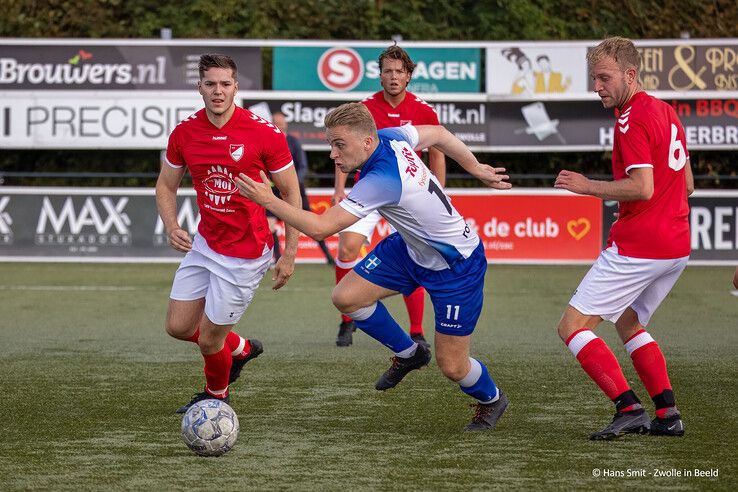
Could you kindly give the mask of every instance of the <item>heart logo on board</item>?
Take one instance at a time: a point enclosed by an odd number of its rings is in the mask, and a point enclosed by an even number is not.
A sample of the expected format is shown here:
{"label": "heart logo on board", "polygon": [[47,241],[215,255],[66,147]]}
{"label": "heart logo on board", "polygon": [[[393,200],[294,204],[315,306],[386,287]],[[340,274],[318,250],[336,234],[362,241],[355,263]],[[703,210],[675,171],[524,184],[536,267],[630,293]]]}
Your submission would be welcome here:
{"label": "heart logo on board", "polygon": [[580,218],[575,220],[571,220],[567,222],[567,230],[574,239],[578,241],[582,239],[589,232],[591,228],[591,224],[589,220],[585,218]]}

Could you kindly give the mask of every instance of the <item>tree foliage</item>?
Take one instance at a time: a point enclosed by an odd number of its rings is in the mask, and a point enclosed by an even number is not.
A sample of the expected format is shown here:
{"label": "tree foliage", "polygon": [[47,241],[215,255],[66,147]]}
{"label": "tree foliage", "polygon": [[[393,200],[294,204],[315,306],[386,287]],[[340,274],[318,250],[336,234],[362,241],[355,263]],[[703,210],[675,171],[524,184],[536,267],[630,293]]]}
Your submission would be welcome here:
{"label": "tree foliage", "polygon": [[[0,37],[95,38],[158,38],[162,27],[171,28],[175,38],[238,39],[308,39],[387,40],[398,34],[406,40],[451,40],[462,41],[599,39],[616,34],[638,39],[677,38],[686,32],[693,38],[738,37],[738,3],[734,0],[625,0],[607,3],[597,0],[283,0],[221,0],[216,3],[205,0],[0,0]],[[159,154],[153,151],[29,151],[3,152],[0,156],[0,169],[7,171],[111,171],[156,172]],[[595,174],[606,172],[609,167],[609,154],[523,154],[482,156],[491,160],[507,162],[511,172],[552,173],[564,166]],[[692,152],[692,160],[696,175],[735,174],[735,152]],[[332,166],[325,153],[314,153],[311,157],[312,170],[329,174]],[[267,69],[271,61],[269,50],[264,50]],[[725,183],[700,181],[709,186],[725,186]],[[738,181],[729,181],[726,186],[736,187]]]}

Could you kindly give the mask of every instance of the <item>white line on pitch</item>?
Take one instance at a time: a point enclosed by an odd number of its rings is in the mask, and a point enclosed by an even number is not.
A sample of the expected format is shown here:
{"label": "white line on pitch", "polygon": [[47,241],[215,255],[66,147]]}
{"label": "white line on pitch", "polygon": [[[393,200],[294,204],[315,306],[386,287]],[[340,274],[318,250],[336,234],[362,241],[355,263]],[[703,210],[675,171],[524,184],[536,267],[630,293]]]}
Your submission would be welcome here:
{"label": "white line on pitch", "polygon": [[42,285],[0,285],[0,290],[15,290],[38,291],[125,291],[148,290],[159,290],[157,289],[148,289],[130,286],[96,286],[76,285],[64,286]]}

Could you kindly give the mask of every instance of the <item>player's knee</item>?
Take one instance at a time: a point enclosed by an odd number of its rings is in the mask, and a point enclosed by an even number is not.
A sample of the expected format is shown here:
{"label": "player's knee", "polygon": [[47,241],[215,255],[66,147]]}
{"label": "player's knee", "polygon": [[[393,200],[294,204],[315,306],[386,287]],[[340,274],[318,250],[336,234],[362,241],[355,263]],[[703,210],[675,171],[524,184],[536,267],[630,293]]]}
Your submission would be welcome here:
{"label": "player's knee", "polygon": [[441,354],[436,354],[436,362],[439,368],[445,377],[455,382],[462,380],[468,374],[468,365],[469,361],[468,357],[457,358],[445,356]]}
{"label": "player's knee", "polygon": [[190,331],[194,332],[194,330],[191,330],[190,327],[184,326],[179,325],[167,320],[164,327],[167,334],[172,337],[178,339],[183,340],[188,338],[192,335]]}
{"label": "player's knee", "polygon": [[332,292],[332,301],[334,305],[340,312],[344,313],[351,312],[355,310],[354,303],[350,297],[345,290],[335,287]]}
{"label": "player's knee", "polygon": [[340,261],[348,263],[354,261],[359,256],[360,250],[360,245],[358,248],[350,244],[344,245],[339,244],[337,256]]}
{"label": "player's knee", "polygon": [[568,338],[570,336],[569,329],[565,324],[561,323],[560,322],[557,328],[557,332],[560,338],[565,342]]}

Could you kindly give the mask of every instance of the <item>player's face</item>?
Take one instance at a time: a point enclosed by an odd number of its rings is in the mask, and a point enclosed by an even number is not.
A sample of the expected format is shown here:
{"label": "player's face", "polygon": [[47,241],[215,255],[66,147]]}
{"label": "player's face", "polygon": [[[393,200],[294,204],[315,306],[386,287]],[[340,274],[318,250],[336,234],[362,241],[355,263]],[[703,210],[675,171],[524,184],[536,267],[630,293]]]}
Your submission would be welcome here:
{"label": "player's face", "polygon": [[371,154],[373,140],[371,136],[363,136],[347,126],[340,126],[327,129],[326,136],[331,149],[330,158],[334,160],[336,166],[344,173],[349,173],[355,170],[365,163]]}
{"label": "player's face", "polygon": [[380,82],[385,92],[394,97],[404,92],[411,78],[411,74],[405,68],[401,60],[393,59],[385,59],[382,64],[380,75]]}
{"label": "player's face", "polygon": [[219,116],[227,112],[233,105],[235,95],[238,89],[238,82],[234,79],[232,69],[214,67],[205,71],[203,76],[198,83],[198,89],[203,98],[206,109],[209,113]]}
{"label": "player's face", "polygon": [[630,70],[622,71],[616,61],[611,57],[604,57],[591,68],[590,74],[594,82],[594,89],[600,97],[605,108],[623,107],[629,99],[631,91],[631,84],[635,76],[635,70]]}

